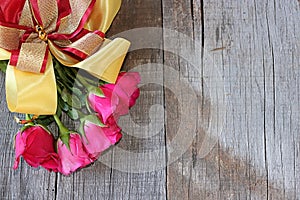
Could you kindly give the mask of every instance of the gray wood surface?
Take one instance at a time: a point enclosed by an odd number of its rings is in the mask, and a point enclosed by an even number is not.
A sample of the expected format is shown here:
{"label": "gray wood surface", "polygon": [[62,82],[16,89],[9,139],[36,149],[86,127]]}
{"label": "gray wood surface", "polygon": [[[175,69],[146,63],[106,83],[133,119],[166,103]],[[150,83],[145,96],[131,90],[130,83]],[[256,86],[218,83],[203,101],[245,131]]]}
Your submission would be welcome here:
{"label": "gray wood surface", "polygon": [[[204,1],[164,0],[159,1],[141,0],[123,0],[121,9],[108,33],[109,37],[121,36],[131,40],[132,46],[124,64],[124,69],[140,71],[142,76],[141,95],[130,115],[121,119],[124,135],[120,143],[108,151],[94,164],[67,177],[40,169],[32,169],[23,161],[17,171],[12,169],[14,158],[13,141],[14,135],[20,127],[12,120],[16,114],[8,112],[5,99],[5,75],[0,74],[1,103],[0,108],[0,156],[2,161],[0,165],[0,199],[169,199],[300,199],[300,161],[299,157],[300,145],[300,25],[300,3],[296,0],[287,1],[267,0],[255,1],[211,0]],[[64,121],[73,127],[73,122]]]}

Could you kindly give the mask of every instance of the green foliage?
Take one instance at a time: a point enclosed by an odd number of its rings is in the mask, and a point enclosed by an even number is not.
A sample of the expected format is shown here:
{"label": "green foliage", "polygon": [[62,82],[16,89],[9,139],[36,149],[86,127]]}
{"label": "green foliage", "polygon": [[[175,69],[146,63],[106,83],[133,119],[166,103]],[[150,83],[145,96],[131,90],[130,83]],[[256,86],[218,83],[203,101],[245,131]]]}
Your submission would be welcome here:
{"label": "green foliage", "polygon": [[5,73],[6,71],[7,66],[8,62],[8,60],[0,60],[0,70]]}
{"label": "green foliage", "polygon": [[50,115],[42,115],[40,116],[35,120],[37,124],[40,124],[44,126],[45,127],[49,125],[53,122],[54,122],[54,118]]}

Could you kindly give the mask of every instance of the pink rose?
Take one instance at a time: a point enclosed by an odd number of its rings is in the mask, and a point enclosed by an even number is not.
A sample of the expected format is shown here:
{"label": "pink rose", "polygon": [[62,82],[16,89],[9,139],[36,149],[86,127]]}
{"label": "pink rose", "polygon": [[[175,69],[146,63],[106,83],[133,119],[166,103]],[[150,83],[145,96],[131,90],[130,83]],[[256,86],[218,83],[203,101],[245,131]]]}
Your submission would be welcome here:
{"label": "pink rose", "polygon": [[110,116],[114,115],[115,120],[118,120],[119,116],[128,114],[129,109],[134,105],[138,97],[140,92],[138,86],[140,79],[140,75],[136,72],[129,72],[127,73],[123,72],[119,74],[117,79],[116,84],[105,84],[99,88],[104,92],[105,97],[100,97],[93,94],[90,94],[88,99],[92,108],[102,116],[103,121],[105,124]]}
{"label": "pink rose", "polygon": [[116,83],[117,84],[107,84],[103,85],[103,88],[107,88],[113,91],[113,95],[116,95],[119,99],[119,103],[117,109],[118,114],[120,115],[124,115],[128,114],[128,110],[135,104],[136,100],[139,96],[140,92],[138,87],[137,86],[140,82],[140,77],[139,73],[135,72],[130,72],[124,73],[126,72],[121,72],[118,77]]}
{"label": "pink rose", "polygon": [[92,93],[89,94],[88,99],[90,105],[93,110],[100,114],[102,118],[104,123],[105,123],[108,118],[114,113],[119,103],[119,99],[117,98],[112,98],[113,96],[112,90],[104,88],[101,88],[103,92],[105,97],[99,97]]}
{"label": "pink rose", "polygon": [[16,156],[14,165],[13,169],[17,170],[21,155],[24,159],[30,166],[35,167],[41,166],[48,170],[57,172],[60,167],[60,160],[58,155],[54,149],[54,139],[53,135],[40,126],[32,126],[22,131],[24,132],[19,131],[15,138],[15,152]]}
{"label": "pink rose", "polygon": [[121,138],[121,132],[120,134],[121,129],[116,125],[113,126],[101,127],[92,123],[88,122],[86,122],[84,128],[85,135],[85,139],[83,139],[83,142],[87,150],[87,152],[89,152],[92,157],[97,158],[100,156],[101,152],[102,152],[108,148],[118,140]]}
{"label": "pink rose", "polygon": [[67,175],[68,175],[73,172],[80,168],[82,168],[88,165],[94,161],[94,159],[89,157],[89,155],[84,146],[82,142],[82,139],[80,135],[76,133],[72,133],[70,134],[69,143],[70,149],[59,139],[57,142],[57,148],[58,154],[61,160],[61,164],[62,166],[60,170],[59,170],[62,174]]}

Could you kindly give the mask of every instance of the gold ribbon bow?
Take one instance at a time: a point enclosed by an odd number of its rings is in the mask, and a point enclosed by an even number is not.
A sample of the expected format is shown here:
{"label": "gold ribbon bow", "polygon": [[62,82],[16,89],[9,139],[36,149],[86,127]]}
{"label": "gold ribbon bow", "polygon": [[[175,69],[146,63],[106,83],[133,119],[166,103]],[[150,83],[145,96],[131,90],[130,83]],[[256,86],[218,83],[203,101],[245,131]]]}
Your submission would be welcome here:
{"label": "gold ribbon bow", "polygon": [[[121,0],[63,0],[59,1],[53,0],[44,1],[40,0],[25,0],[19,21],[18,27],[12,27],[5,24],[0,24],[0,60],[10,59],[10,63],[7,67],[6,76],[6,94],[8,107],[10,111],[15,112],[42,115],[55,114],[57,106],[57,97],[56,84],[52,60],[52,55],[63,64],[70,67],[76,67],[85,70],[98,78],[108,82],[114,83],[116,79],[130,44],[127,40],[121,38],[117,38],[111,41],[104,38],[103,33],[107,31],[121,4]],[[63,2],[68,4],[68,7],[60,8],[57,2]],[[72,11],[67,13],[68,8]],[[82,29],[78,29],[81,25]]]}

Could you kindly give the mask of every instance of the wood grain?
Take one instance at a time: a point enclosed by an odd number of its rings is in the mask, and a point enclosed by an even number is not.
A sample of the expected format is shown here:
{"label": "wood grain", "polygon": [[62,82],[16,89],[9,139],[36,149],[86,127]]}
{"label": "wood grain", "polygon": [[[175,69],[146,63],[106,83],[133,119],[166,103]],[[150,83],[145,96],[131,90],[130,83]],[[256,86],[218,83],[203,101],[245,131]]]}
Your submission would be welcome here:
{"label": "wood grain", "polygon": [[[164,1],[164,27],[180,31],[201,42],[204,50],[208,51],[217,49],[222,50],[209,55],[204,52],[203,58],[204,62],[201,69],[203,77],[207,76],[210,62],[206,62],[206,57],[213,56],[214,62],[222,71],[225,81],[225,87],[227,99],[227,112],[225,122],[225,128],[219,138],[219,143],[204,159],[197,154],[202,145],[203,138],[208,134],[203,130],[199,129],[194,143],[180,159],[168,167],[168,198],[173,199],[219,199],[296,199],[300,196],[296,191],[298,176],[296,171],[299,166],[296,152],[297,140],[297,134],[292,134],[291,124],[294,124],[294,132],[299,123],[299,116],[290,117],[292,110],[289,115],[278,104],[279,98],[288,109],[291,105],[297,110],[298,103],[293,103],[277,90],[284,86],[276,80],[284,73],[288,73],[284,80],[294,80],[290,85],[286,83],[285,92],[293,90],[293,101],[297,99],[299,92],[297,75],[299,64],[299,59],[293,59],[298,52],[299,38],[292,30],[298,29],[295,20],[299,18],[297,2],[289,4],[282,4],[274,2],[256,3],[224,1],[205,1],[201,10],[201,2],[197,1],[186,2],[182,1]],[[186,74],[187,65],[182,58],[165,56],[165,63],[172,63],[182,74]],[[167,120],[167,135],[174,134],[177,130],[178,118]],[[278,22],[282,17],[283,12],[288,12],[293,19],[287,24]],[[166,108],[175,101],[173,97],[166,92]],[[193,73],[190,79],[201,85],[201,74],[196,80]],[[280,57],[278,48],[286,54],[286,58]],[[279,54],[274,56],[275,46]],[[205,92],[206,88],[200,88],[200,92]],[[180,112],[175,112],[175,116],[180,116]],[[282,63],[289,63],[289,68]],[[276,67],[281,71],[276,74]],[[200,110],[204,114],[208,114],[204,110]],[[281,123],[288,121],[287,125]],[[294,79],[289,75],[294,74]],[[173,9],[168,8],[171,4]],[[277,14],[280,10],[281,14]],[[287,169],[291,169],[288,173]]]}
{"label": "wood grain", "polygon": [[[123,0],[121,9],[108,33],[108,37],[122,36],[131,40],[132,46],[124,64],[124,69],[141,71],[145,84],[141,85],[141,96],[128,117],[121,118],[125,134],[117,146],[104,153],[103,157],[89,167],[81,170],[67,177],[40,169],[32,169],[23,160],[18,170],[12,170],[14,160],[13,137],[20,127],[13,121],[14,113],[9,113],[5,100],[5,75],[0,74],[1,103],[0,108],[0,156],[2,161],[0,165],[0,194],[2,199],[178,199],[279,199],[300,199],[300,139],[299,135],[300,125],[300,25],[300,3],[296,0],[286,1],[266,0],[258,1],[196,0],[185,1],[181,0]],[[222,106],[212,100],[213,85],[208,84],[212,81],[222,81],[222,86],[216,96],[217,100],[226,99]],[[173,142],[180,137],[184,141],[192,137],[192,144],[175,147]],[[213,134],[208,130],[212,125],[219,133]],[[221,117],[225,118],[222,123],[211,122]],[[68,125],[75,128],[75,124],[64,119]],[[182,126],[187,127],[185,132],[179,131]],[[135,28],[156,27],[152,29],[137,29]],[[148,128],[152,122],[155,128]],[[155,79],[156,83],[146,84]],[[215,80],[218,74],[222,79]],[[190,117],[184,114],[190,111]],[[188,41],[182,40],[183,35]],[[192,131],[196,121],[195,131]],[[189,87],[183,88],[184,83]]]}

